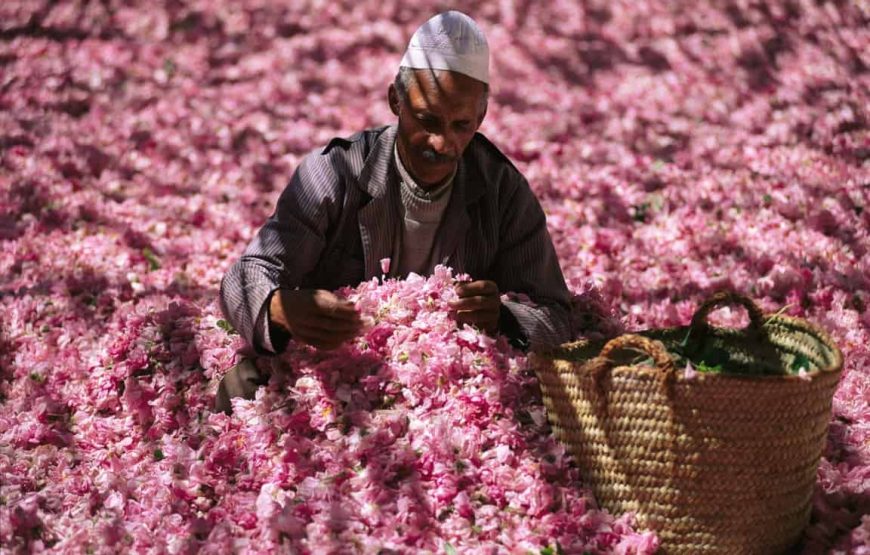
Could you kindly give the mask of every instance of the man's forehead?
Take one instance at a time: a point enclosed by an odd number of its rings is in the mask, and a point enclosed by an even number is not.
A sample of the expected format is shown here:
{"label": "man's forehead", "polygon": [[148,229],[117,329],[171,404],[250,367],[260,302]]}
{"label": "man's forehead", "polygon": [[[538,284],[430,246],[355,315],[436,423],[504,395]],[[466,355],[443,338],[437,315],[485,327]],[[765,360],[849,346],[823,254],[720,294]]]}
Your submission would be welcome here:
{"label": "man's forehead", "polygon": [[456,103],[475,102],[484,91],[484,85],[478,81],[460,73],[444,70],[419,69],[413,71],[409,91],[411,98],[420,102],[428,102]]}

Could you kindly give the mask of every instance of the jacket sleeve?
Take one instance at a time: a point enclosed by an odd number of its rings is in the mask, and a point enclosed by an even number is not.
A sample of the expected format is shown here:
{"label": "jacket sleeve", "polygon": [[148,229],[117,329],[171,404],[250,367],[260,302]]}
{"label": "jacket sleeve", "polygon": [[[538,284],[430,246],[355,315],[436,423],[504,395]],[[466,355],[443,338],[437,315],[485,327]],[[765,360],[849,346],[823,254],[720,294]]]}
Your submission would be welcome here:
{"label": "jacket sleeve", "polygon": [[342,199],[340,181],[330,162],[329,156],[316,152],[307,156],[297,169],[279,198],[276,209],[248,246],[241,257],[229,270],[222,281],[220,291],[221,307],[225,317],[239,332],[246,341],[260,353],[280,352],[286,344],[286,338],[272,337],[269,328],[268,304],[272,293],[279,288],[299,288],[307,274],[315,268],[325,247],[328,225],[337,218]]}
{"label": "jacket sleeve", "polygon": [[520,342],[533,349],[540,349],[558,345],[571,340],[572,336],[570,321],[570,297],[547,226],[544,212],[525,179],[517,173],[510,177],[512,184],[500,206],[500,234],[499,247],[495,260],[495,271],[496,281],[501,291],[528,296],[528,300],[504,300],[500,327],[515,343]]}

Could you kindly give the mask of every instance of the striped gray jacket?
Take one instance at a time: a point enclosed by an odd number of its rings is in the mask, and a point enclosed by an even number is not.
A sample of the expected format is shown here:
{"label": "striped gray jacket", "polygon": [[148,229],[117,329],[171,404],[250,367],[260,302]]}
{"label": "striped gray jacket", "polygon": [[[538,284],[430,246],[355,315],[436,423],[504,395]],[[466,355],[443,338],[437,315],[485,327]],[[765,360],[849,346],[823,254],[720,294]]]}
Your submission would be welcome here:
{"label": "striped gray jacket", "polygon": [[[333,139],[325,148],[306,155],[281,195],[275,211],[222,280],[220,295],[223,314],[256,350],[269,353],[273,350],[268,330],[268,301],[273,291],[280,288],[313,288],[333,290],[344,285],[354,285],[381,274],[379,261],[391,255],[401,220],[398,177],[393,158],[396,126],[366,130],[350,137]],[[502,292],[524,293],[532,302],[504,301],[505,307],[533,349],[559,344],[571,338],[569,314],[570,298],[547,227],[544,213],[524,177],[493,144],[478,132],[464,151],[457,169],[451,200],[446,210],[434,246],[433,264],[444,264],[475,279],[493,280]]]}

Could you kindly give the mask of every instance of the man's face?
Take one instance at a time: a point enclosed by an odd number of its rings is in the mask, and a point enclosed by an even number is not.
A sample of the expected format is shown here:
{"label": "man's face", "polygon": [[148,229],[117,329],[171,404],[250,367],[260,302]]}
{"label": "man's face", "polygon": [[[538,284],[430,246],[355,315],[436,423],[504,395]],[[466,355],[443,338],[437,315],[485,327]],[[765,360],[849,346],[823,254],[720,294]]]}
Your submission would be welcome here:
{"label": "man's face", "polygon": [[434,186],[441,183],[452,174],[460,157],[482,122],[485,112],[483,100],[485,89],[483,83],[462,74],[444,70],[413,70],[415,77],[409,87],[404,101],[391,84],[389,92],[391,110],[399,117],[397,143],[400,156],[406,168],[421,187]]}

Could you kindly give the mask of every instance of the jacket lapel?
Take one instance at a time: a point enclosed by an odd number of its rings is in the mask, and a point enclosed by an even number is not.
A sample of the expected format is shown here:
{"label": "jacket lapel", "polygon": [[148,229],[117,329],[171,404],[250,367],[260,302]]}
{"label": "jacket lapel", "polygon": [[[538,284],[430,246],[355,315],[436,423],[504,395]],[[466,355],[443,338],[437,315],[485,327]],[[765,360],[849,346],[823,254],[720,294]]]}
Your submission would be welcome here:
{"label": "jacket lapel", "polygon": [[[381,275],[380,260],[391,257],[399,224],[399,186],[397,172],[394,167],[393,156],[397,131],[396,126],[389,126],[376,140],[359,176],[358,187],[372,199],[358,211],[359,229],[363,248],[366,280]],[[458,166],[450,201],[446,210],[435,241],[433,263],[451,266],[457,273],[465,271],[465,239],[471,226],[469,211],[485,192],[484,179],[475,161],[473,143],[466,150]]]}
{"label": "jacket lapel", "polygon": [[379,260],[390,257],[393,248],[398,221],[398,183],[395,168],[391,167],[396,134],[396,126],[389,126],[376,140],[359,176],[358,185],[372,199],[358,211],[358,221],[364,256],[365,272],[365,280],[381,275]]}

